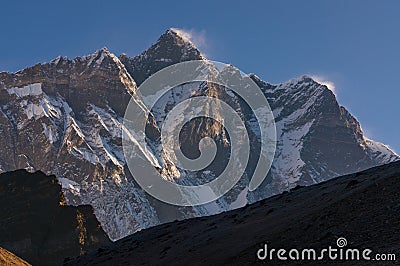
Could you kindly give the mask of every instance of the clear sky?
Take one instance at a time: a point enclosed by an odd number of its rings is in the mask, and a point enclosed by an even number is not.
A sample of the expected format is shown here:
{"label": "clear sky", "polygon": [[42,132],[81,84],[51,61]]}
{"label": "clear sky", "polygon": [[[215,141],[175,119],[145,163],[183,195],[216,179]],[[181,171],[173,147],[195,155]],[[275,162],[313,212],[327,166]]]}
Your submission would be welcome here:
{"label": "clear sky", "polygon": [[211,59],[233,64],[245,72],[255,73],[268,82],[277,83],[305,74],[316,76],[333,84],[340,104],[346,107],[357,117],[368,137],[386,143],[400,153],[399,99],[400,95],[400,1],[394,0],[377,1],[359,0],[346,0],[324,1],[319,0],[293,1],[278,0],[274,1],[141,1],[82,1],[3,1],[0,8],[1,37],[0,42],[0,69],[13,72],[39,62],[46,62],[60,55],[71,57],[88,54],[105,46],[115,54],[125,53],[133,57],[148,47],[168,28],[175,27],[191,32],[200,49]]}

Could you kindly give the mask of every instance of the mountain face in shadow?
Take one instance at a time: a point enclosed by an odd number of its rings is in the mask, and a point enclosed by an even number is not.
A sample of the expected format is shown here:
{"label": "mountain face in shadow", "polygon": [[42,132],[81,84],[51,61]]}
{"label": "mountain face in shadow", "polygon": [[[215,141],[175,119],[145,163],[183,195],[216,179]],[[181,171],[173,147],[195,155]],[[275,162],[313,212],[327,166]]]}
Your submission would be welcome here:
{"label": "mountain face in shadow", "polygon": [[[340,176],[398,160],[399,156],[384,145],[366,138],[359,123],[344,107],[340,106],[332,92],[325,86],[306,76],[299,77],[279,84],[271,84],[254,75],[250,75],[269,102],[274,114],[277,133],[277,146],[274,160],[268,176],[258,189],[250,192],[248,188],[260,148],[260,129],[252,111],[244,102],[227,89],[214,87],[204,83],[178,86],[162,97],[150,111],[137,88],[145,79],[164,67],[190,60],[207,60],[191,41],[172,29],[166,31],[151,47],[139,55],[131,57],[126,55],[116,56],[105,48],[99,50],[90,55],[74,58],[58,57],[50,62],[35,65],[14,73],[0,72],[0,147],[0,173],[21,169],[53,175],[60,181],[67,205],[92,205],[97,218],[110,238],[116,240],[141,230],[170,221],[210,215],[234,209],[278,194],[300,185],[310,185]],[[181,102],[191,97],[194,89],[201,95],[215,97],[229,104],[245,122],[250,140],[251,150],[248,168],[234,188],[215,202],[195,207],[175,207],[156,200],[147,194],[136,184],[127,168],[122,146],[123,118],[127,104],[132,97],[143,112],[151,111],[152,119],[148,124],[148,144],[140,144],[133,133],[130,140],[135,146],[135,151],[144,151],[144,160],[159,170],[165,179],[189,186],[207,182],[217,176],[226,166],[229,159],[230,142],[220,124],[211,119],[196,120],[185,128],[181,141],[182,150],[195,158],[199,150],[199,140],[205,136],[210,136],[216,141],[219,151],[209,168],[191,173],[175,165],[159,144],[160,127],[167,111]],[[226,74],[236,74],[227,70]]]}
{"label": "mountain face in shadow", "polygon": [[[209,217],[197,218],[162,225],[142,231],[67,262],[66,265],[229,265],[246,265],[259,264],[287,265],[291,261],[265,261],[257,260],[257,252],[267,244],[270,249],[313,249],[320,250],[330,246],[337,248],[337,239],[341,237],[347,239],[347,248],[372,249],[371,257],[378,253],[393,254],[397,256],[400,246],[398,233],[400,229],[399,217],[400,207],[400,161],[338,178],[307,187],[298,187],[288,192],[266,199],[243,208]],[[333,265],[370,265],[360,261],[340,261]],[[309,265],[313,261],[293,261],[290,263]],[[325,264],[335,263],[334,261],[324,260]],[[393,265],[393,261],[386,261],[387,265]],[[378,265],[386,265],[384,262]]]}
{"label": "mountain face in shadow", "polygon": [[61,191],[61,187],[55,176],[47,176],[40,172],[30,173],[24,170],[17,171],[0,174],[0,246],[22,258],[33,265],[60,265],[65,257],[74,257],[86,251],[96,248],[102,244],[108,243],[109,239],[94,215],[92,207],[88,205],[76,206],[66,206],[64,197]]}

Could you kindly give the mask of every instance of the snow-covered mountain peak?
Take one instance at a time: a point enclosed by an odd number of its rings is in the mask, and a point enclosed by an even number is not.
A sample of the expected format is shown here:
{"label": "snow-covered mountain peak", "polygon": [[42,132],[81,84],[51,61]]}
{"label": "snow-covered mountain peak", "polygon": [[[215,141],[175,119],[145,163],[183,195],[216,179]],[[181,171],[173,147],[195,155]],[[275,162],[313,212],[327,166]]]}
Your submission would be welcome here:
{"label": "snow-covered mountain peak", "polygon": [[40,65],[45,65],[49,64],[58,67],[56,66],[60,67],[63,65],[71,68],[71,64],[76,65],[84,65],[87,67],[94,68],[98,68],[102,65],[105,60],[107,62],[103,65],[106,65],[115,60],[116,57],[105,47],[102,48],[97,50],[91,54],[86,55],[82,56],[78,56],[73,59],[69,59],[68,57],[64,56],[65,57],[59,56],[52,60],[48,63],[44,63]]}
{"label": "snow-covered mountain peak", "polygon": [[112,59],[112,55],[107,48],[104,47],[100,49],[95,51],[94,53],[90,55],[84,56],[81,58],[79,58],[83,61],[87,61],[87,66],[92,66],[97,67],[95,66],[100,66],[106,58]]}
{"label": "snow-covered mountain peak", "polygon": [[165,33],[165,35],[171,36],[175,40],[178,45],[188,45],[196,49],[198,49],[191,39],[191,35],[189,33],[177,28],[169,28]]}
{"label": "snow-covered mountain peak", "polygon": [[189,36],[182,31],[176,28],[170,28],[163,34],[171,36],[177,41],[181,41],[188,42],[192,44],[192,43],[189,38]]}
{"label": "snow-covered mountain peak", "polygon": [[310,76],[306,75],[301,75],[303,76],[296,77],[291,79],[287,81],[282,83],[283,84],[293,85],[300,84],[319,84],[319,83],[312,79]]}
{"label": "snow-covered mountain peak", "polygon": [[[180,55],[182,59],[193,60],[196,59],[204,59],[204,57],[195,45],[190,39],[188,34],[178,29],[172,28],[167,30],[164,34],[161,35],[155,44],[141,54],[142,55],[149,55],[154,53],[165,56],[164,58],[168,59],[169,56],[171,60],[174,55],[173,54],[169,55],[166,51],[175,52],[175,50],[180,49]],[[187,61],[183,60],[181,61]]]}
{"label": "snow-covered mountain peak", "polygon": [[158,71],[168,66],[181,62],[193,60],[204,60],[205,58],[192,42],[191,42],[186,38],[184,38],[173,29],[169,29],[163,34],[159,38],[152,46],[140,54],[134,57],[130,57],[124,54],[118,57],[126,67],[128,71],[133,77],[137,84],[139,85],[148,77]]}

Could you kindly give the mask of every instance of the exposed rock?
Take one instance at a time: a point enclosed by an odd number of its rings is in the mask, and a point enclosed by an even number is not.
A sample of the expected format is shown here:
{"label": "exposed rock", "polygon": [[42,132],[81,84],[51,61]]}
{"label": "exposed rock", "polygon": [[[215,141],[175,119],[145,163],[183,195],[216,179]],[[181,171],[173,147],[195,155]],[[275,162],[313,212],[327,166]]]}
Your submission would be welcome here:
{"label": "exposed rock", "polygon": [[1,265],[14,266],[29,266],[32,264],[30,264],[18,257],[12,253],[0,247],[0,263]]}
{"label": "exposed rock", "polygon": [[0,220],[0,245],[15,254],[34,265],[60,265],[65,257],[73,257],[95,248],[110,241],[94,214],[92,206],[87,205],[75,206],[67,206],[59,184],[55,176],[47,176],[40,172],[29,173],[24,170],[17,171],[0,174],[0,203],[1,207]]}

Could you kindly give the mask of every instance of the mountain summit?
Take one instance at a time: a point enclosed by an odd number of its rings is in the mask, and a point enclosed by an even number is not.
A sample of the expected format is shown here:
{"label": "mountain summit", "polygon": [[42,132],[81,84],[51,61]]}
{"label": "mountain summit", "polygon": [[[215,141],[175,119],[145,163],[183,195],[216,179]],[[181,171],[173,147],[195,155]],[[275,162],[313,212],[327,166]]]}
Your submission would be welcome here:
{"label": "mountain summit", "polygon": [[248,184],[259,145],[259,128],[252,112],[243,101],[224,88],[216,88],[204,83],[180,86],[172,90],[151,110],[154,120],[149,123],[149,147],[142,147],[138,143],[137,150],[145,151],[144,158],[156,158],[150,161],[167,179],[189,185],[205,182],[214,178],[226,165],[229,142],[220,126],[210,120],[196,121],[188,127],[182,138],[182,149],[190,153],[198,151],[198,140],[205,136],[214,138],[222,151],[206,171],[190,173],[178,168],[163,153],[159,143],[160,123],[165,117],[165,111],[182,101],[193,96],[191,91],[198,89],[197,95],[215,96],[231,105],[245,121],[253,149],[246,172],[236,186],[226,195],[214,202],[196,207],[176,207],[158,201],[145,193],[135,182],[127,169],[122,147],[123,116],[129,100],[133,97],[140,108],[147,109],[136,87],[148,77],[164,67],[180,62],[191,60],[206,60],[196,47],[173,30],[168,30],[148,49],[139,55],[132,57],[124,55],[117,57],[104,48],[90,55],[73,59],[59,57],[49,63],[39,64],[15,73],[0,73],[0,125],[1,139],[0,168],[1,172],[24,168],[30,171],[40,170],[47,174],[54,174],[61,184],[67,203],[71,205],[92,204],[96,216],[111,239],[115,240],[145,228],[173,220],[214,214],[222,211],[234,209],[279,193],[300,185],[309,185],[342,175],[398,160],[399,156],[382,144],[365,138],[358,122],[346,109],[338,104],[332,91],[308,77],[303,77],[279,84],[270,84],[253,75],[251,76],[269,100],[276,120],[278,142],[274,161],[268,177],[256,191],[248,192]]}
{"label": "mountain summit", "polygon": [[132,58],[122,55],[119,57],[121,61],[134,78],[137,84],[140,85],[146,78],[167,66],[186,61],[195,60],[200,60],[205,59],[204,57],[192,42],[186,38],[181,36],[173,29],[169,29],[148,49],[140,54]]}

